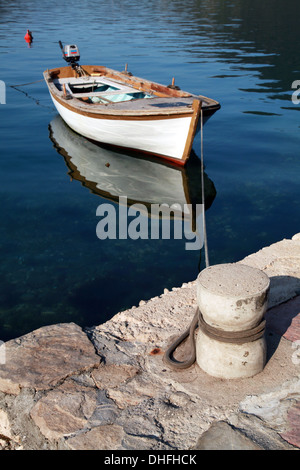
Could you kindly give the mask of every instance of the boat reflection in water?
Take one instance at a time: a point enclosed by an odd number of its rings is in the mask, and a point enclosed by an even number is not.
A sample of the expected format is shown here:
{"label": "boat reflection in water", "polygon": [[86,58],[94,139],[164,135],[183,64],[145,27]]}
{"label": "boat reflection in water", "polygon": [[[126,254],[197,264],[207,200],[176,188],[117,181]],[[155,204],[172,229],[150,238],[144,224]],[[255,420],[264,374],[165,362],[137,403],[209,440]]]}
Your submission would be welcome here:
{"label": "boat reflection in water", "polygon": [[[198,157],[193,153],[185,168],[176,167],[163,163],[159,160],[151,159],[136,153],[125,153],[121,150],[112,150],[101,145],[90,141],[70,129],[58,115],[49,124],[50,137],[56,149],[64,158],[71,177],[79,181],[91,191],[105,199],[121,204],[125,201],[128,207],[139,203],[138,209],[141,213],[144,206],[146,214],[149,218],[157,217],[152,209],[153,205],[166,205],[172,210],[159,212],[159,218],[170,217],[177,219],[184,219],[186,238],[191,239],[196,234],[202,239],[201,248],[203,241],[203,226],[201,172],[201,163]],[[204,172],[204,184],[205,210],[210,207],[216,195],[216,191],[213,183]]]}

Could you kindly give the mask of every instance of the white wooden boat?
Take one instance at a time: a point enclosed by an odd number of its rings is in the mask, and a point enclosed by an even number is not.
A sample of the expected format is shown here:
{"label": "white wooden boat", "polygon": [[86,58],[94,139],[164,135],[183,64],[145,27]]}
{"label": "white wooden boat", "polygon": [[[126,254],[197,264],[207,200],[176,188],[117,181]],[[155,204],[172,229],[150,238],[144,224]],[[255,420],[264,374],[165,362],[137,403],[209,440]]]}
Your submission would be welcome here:
{"label": "white wooden boat", "polygon": [[71,65],[44,71],[44,77],[54,104],[58,112],[65,122],[76,132],[92,140],[111,145],[154,155],[181,165],[185,164],[190,155],[194,138],[199,128],[199,116],[203,112],[203,123],[216,111],[220,108],[220,104],[214,100],[182,91],[174,85],[166,86],[133,76],[126,71],[119,72],[103,66],[82,65],[71,63]]}

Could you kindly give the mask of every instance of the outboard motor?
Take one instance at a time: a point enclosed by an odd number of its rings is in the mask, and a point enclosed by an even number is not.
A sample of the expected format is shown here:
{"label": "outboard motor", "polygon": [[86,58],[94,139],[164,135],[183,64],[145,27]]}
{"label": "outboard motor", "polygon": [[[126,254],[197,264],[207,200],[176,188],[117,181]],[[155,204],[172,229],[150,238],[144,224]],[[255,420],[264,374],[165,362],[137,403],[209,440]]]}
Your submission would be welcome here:
{"label": "outboard motor", "polygon": [[75,45],[67,45],[63,46],[60,40],[59,42],[60,48],[61,48],[64,60],[68,63],[73,67],[73,65],[78,65],[78,62],[80,58],[79,50],[77,46]]}

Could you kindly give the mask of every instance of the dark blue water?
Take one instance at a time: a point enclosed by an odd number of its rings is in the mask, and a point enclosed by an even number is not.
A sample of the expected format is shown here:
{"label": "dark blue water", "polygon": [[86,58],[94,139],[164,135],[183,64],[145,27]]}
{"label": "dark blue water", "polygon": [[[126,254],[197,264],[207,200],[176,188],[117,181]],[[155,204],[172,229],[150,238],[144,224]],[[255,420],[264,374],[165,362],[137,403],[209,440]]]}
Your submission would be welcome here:
{"label": "dark blue water", "polygon": [[[119,311],[185,282],[195,279],[204,259],[198,251],[185,251],[185,240],[99,240],[96,236],[96,208],[104,200],[101,194],[75,178],[64,156],[55,149],[48,126],[56,115],[45,84],[39,81],[45,69],[63,65],[58,42],[78,44],[83,64],[101,64],[123,71],[126,62],[132,74],[166,84],[175,77],[177,85],[188,91],[209,96],[220,101],[222,106],[204,128],[204,155],[206,176],[216,191],[206,212],[206,220],[210,263],[234,262],[264,246],[299,232],[299,186],[300,164],[299,146],[300,106],[292,103],[292,82],[300,78],[298,24],[300,5],[297,1],[219,0],[153,1],[106,0],[102,1],[42,2],[35,0],[2,0],[0,6],[0,79],[6,83],[6,104],[0,104],[1,214],[0,243],[0,339],[4,340],[21,335],[46,324],[73,321],[83,326],[100,324]],[[23,40],[28,27],[33,32],[34,40],[31,48]],[[200,136],[194,141],[194,151],[200,157]],[[10,85],[37,82],[17,89]]]}

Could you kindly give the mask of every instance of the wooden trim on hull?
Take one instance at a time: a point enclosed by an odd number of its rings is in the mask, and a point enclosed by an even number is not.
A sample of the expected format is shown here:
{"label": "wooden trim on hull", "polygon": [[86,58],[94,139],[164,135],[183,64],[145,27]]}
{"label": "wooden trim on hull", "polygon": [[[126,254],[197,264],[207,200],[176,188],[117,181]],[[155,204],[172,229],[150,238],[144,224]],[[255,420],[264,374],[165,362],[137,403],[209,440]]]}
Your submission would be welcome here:
{"label": "wooden trim on hull", "polygon": [[184,162],[188,159],[191,151],[195,135],[196,135],[197,127],[201,111],[201,102],[197,100],[194,100],[192,105],[194,111],[190,126],[190,127],[186,143],[182,158]]}
{"label": "wooden trim on hull", "polygon": [[134,121],[149,121],[166,119],[176,119],[179,117],[190,117],[193,112],[193,109],[189,112],[173,114],[159,114],[157,113],[150,115],[148,113],[144,114],[137,114],[128,115],[119,113],[115,114],[95,112],[86,111],[75,106],[72,106],[68,100],[61,98],[50,90],[51,96],[61,105],[73,112],[84,116],[93,118],[98,119],[123,120]]}

